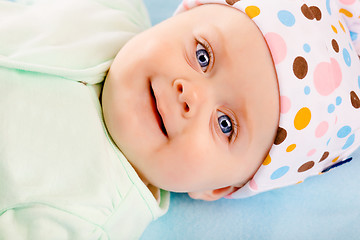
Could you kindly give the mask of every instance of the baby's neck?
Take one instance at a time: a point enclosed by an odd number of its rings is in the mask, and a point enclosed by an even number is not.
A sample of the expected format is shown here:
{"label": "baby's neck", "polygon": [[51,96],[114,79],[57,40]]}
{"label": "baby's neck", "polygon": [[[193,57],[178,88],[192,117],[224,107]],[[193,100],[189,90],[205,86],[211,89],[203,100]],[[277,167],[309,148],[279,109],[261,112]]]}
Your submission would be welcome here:
{"label": "baby's neck", "polygon": [[158,203],[160,204],[160,189],[151,184],[150,183],[144,176],[137,171],[133,165],[132,165],[137,173],[141,180],[147,187],[150,191]]}
{"label": "baby's neck", "polygon": [[147,184],[147,186],[150,191],[153,195],[155,199],[156,199],[159,204],[160,202],[160,189],[150,184]]}

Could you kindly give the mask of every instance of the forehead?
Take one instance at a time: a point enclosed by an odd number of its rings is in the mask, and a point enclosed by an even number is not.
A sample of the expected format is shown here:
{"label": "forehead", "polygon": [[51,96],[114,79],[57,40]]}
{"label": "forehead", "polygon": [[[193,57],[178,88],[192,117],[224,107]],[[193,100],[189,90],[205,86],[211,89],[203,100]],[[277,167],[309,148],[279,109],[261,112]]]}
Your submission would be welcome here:
{"label": "forehead", "polygon": [[[243,122],[247,127],[249,139],[261,142],[261,133],[274,129],[277,125],[278,111],[278,87],[276,74],[271,55],[265,40],[261,32],[256,25],[247,15],[240,11],[231,7],[213,4],[209,4],[209,8],[202,6],[194,8],[194,15],[197,19],[200,14],[214,12],[214,15],[204,14],[208,20],[205,24],[197,23],[192,26],[193,28],[207,33],[206,35],[214,48],[215,62],[213,71],[209,76],[217,83],[216,90],[221,97],[225,96],[225,100],[237,115],[243,117]],[[264,122],[264,118],[269,118]]]}
{"label": "forehead", "polygon": [[[251,51],[251,46],[255,47],[259,42],[259,37],[261,42],[265,42],[260,31],[252,20],[244,13],[239,10],[232,7],[219,4],[206,4],[191,9],[174,17],[176,24],[183,25],[181,29],[195,35],[204,35],[210,37],[209,41],[213,40],[214,42],[218,44],[217,48],[228,53],[228,57],[238,57],[232,53],[243,53],[244,56],[247,51]],[[170,23],[168,27],[178,31],[174,25]],[[258,41],[253,41],[255,37]]]}
{"label": "forehead", "polygon": [[177,19],[178,21],[182,21],[190,23],[191,21],[191,26],[199,25],[204,24],[204,25],[209,24],[213,24],[218,26],[225,30],[225,29],[230,30],[237,27],[237,26],[241,26],[242,29],[246,28],[246,23],[252,23],[252,20],[244,13],[237,9],[232,7],[214,3],[212,4],[205,4],[191,9],[174,16],[174,17],[169,19]]}

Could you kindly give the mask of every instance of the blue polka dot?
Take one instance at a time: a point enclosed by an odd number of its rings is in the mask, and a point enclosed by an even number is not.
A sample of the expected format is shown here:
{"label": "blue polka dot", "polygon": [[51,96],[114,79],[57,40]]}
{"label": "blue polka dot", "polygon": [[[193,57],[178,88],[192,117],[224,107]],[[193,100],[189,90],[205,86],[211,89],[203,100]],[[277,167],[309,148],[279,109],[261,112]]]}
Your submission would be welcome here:
{"label": "blue polka dot", "polygon": [[338,106],[342,103],[342,99],[339,95],[336,99],[336,105]]}
{"label": "blue polka dot", "polygon": [[347,49],[344,48],[343,51],[343,57],[346,64],[346,65],[350,67],[351,65],[351,58],[349,52],[348,53]]}
{"label": "blue polka dot", "polygon": [[351,40],[354,41],[358,38],[358,33],[350,31]]}
{"label": "blue polka dot", "polygon": [[360,89],[360,76],[358,76],[358,86]]}
{"label": "blue polka dot", "polygon": [[270,178],[272,179],[270,180],[275,180],[280,178],[286,174],[289,170],[289,167],[287,166],[283,166],[285,167],[282,167],[273,172]]}
{"label": "blue polka dot", "polygon": [[332,104],[331,103],[328,107],[328,113],[333,113],[335,110],[335,106]]}
{"label": "blue polka dot", "polygon": [[331,138],[327,141],[326,145],[328,146],[330,142]]}
{"label": "blue polka dot", "polygon": [[331,12],[330,1],[331,0],[326,0],[326,8],[330,16],[332,13]]}
{"label": "blue polka dot", "polygon": [[352,134],[347,140],[343,147],[341,148],[344,150],[350,147],[354,142],[355,138],[355,134]]}
{"label": "blue polka dot", "polygon": [[349,126],[345,126],[343,127],[337,132],[337,136],[340,138],[344,138],[350,134],[351,132],[351,127]]}
{"label": "blue polka dot", "polygon": [[286,26],[290,27],[294,25],[295,23],[295,19],[294,15],[290,12],[286,10],[282,10],[278,12],[278,17],[281,23],[285,25]]}
{"label": "blue polka dot", "polygon": [[307,85],[304,89],[304,91],[305,95],[309,95],[311,91],[310,87],[308,86]]}
{"label": "blue polka dot", "polygon": [[304,43],[303,48],[306,53],[309,53],[311,50],[311,48],[309,44],[305,44]]}

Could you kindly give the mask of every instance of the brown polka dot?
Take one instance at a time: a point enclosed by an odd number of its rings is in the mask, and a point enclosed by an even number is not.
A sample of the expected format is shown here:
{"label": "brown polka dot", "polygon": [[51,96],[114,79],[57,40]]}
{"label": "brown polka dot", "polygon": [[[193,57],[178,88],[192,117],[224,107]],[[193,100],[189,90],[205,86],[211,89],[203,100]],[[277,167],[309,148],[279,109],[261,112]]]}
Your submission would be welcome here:
{"label": "brown polka dot", "polygon": [[287,131],[284,129],[280,127],[278,127],[277,133],[274,143],[275,145],[279,145],[280,144],[286,139],[287,135]]}
{"label": "brown polka dot", "polygon": [[296,57],[293,63],[293,71],[295,75],[298,79],[303,79],[307,74],[308,70],[308,66],[307,62],[304,58],[299,56],[300,57]]}
{"label": "brown polka dot", "polygon": [[320,21],[322,16],[321,11],[318,7],[314,6],[311,6],[310,9],[312,12],[317,21]]}
{"label": "brown polka dot", "polygon": [[359,98],[355,92],[353,91],[351,91],[350,96],[352,106],[357,109],[360,107],[360,102]]}
{"label": "brown polka dot", "polygon": [[320,160],[318,161],[320,162],[324,161],[329,155],[329,152],[325,151],[327,152],[324,152]]}
{"label": "brown polka dot", "polygon": [[232,5],[241,0],[226,0],[226,2],[230,5]]}
{"label": "brown polka dot", "polygon": [[304,16],[310,20],[316,19],[317,21],[321,20],[322,14],[321,15],[321,11],[318,7],[314,6],[310,6],[309,8],[306,4],[303,4],[301,8],[301,10]]}
{"label": "brown polka dot", "polygon": [[298,170],[298,172],[303,172],[308,170],[312,168],[315,164],[313,161],[311,161],[304,163]]}
{"label": "brown polka dot", "polygon": [[301,8],[301,10],[304,16],[309,19],[312,20],[314,19],[314,17],[309,7],[305,4],[303,4]]}
{"label": "brown polka dot", "polygon": [[338,53],[339,51],[339,46],[336,40],[334,39],[332,39],[332,45],[335,52]]}

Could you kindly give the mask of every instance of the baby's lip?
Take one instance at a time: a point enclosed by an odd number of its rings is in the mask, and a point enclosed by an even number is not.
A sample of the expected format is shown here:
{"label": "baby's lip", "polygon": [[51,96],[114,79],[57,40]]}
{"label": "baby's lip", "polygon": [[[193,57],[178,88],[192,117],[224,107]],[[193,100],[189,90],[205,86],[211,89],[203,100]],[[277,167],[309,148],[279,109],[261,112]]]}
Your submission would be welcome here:
{"label": "baby's lip", "polygon": [[152,108],[156,119],[160,129],[165,136],[168,137],[168,135],[163,119],[158,106],[159,104],[156,97],[156,93],[155,93],[151,83],[150,81],[150,86],[151,104]]}

